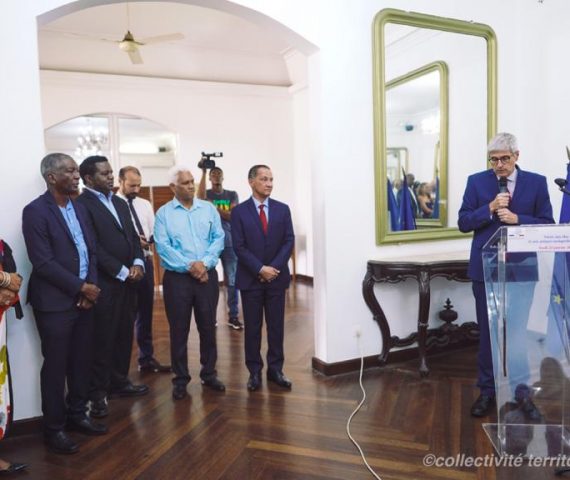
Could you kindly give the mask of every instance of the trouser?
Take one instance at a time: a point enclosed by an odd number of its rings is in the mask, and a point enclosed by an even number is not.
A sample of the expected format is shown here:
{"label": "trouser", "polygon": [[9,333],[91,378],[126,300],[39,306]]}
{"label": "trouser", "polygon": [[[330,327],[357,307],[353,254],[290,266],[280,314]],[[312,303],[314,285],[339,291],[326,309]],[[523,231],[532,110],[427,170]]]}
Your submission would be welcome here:
{"label": "trouser", "polygon": [[90,390],[89,396],[90,400],[100,400],[113,390],[119,390],[130,383],[128,376],[131,356],[133,337],[134,319],[136,312],[137,295],[136,286],[118,281],[111,281],[100,279],[99,283],[101,293],[95,308],[93,344],[94,349]]}
{"label": "trouser", "polygon": [[284,361],[284,353],[283,349],[284,333],[285,289],[274,289],[266,287],[240,291],[244,316],[244,341],[246,365],[250,373],[259,373],[263,367],[263,362],[261,354],[261,336],[264,315],[267,328],[267,341],[268,345],[267,358],[268,370],[282,372]]}
{"label": "trouser", "polygon": [[[518,385],[527,385],[530,375],[527,348],[527,325],[535,287],[535,282],[507,282],[507,323],[506,361],[509,385],[513,398]],[[499,351],[503,351],[504,345],[497,335],[496,328],[490,331],[485,286],[484,282],[473,281],[472,288],[476,303],[476,314],[480,331],[478,361],[478,386],[484,395],[494,396],[496,392],[496,380],[503,381],[503,366]],[[493,363],[493,355],[495,355],[495,363]]]}
{"label": "trouser", "polygon": [[[83,310],[75,309],[62,312],[45,312],[34,310],[35,317],[41,343],[41,350],[44,359],[40,374],[41,397],[44,427],[47,431],[56,431],[64,429],[67,415],[80,417],[86,415],[86,407],[89,384],[92,348],[93,310]],[[64,394],[67,380],[67,395]]]}
{"label": "trouser", "polygon": [[223,267],[225,286],[226,284],[228,313],[230,318],[238,318],[238,294],[235,285],[235,280],[238,260],[233,247],[228,246],[223,249],[220,259]]}
{"label": "trouser", "polygon": [[135,334],[139,350],[138,359],[139,365],[145,364],[153,358],[154,352],[153,348],[152,327],[154,299],[154,274],[153,257],[149,256],[145,258],[145,274],[143,278],[139,283],[137,290],[138,292],[138,301],[137,312],[135,320]]}
{"label": "trouser", "polygon": [[217,356],[215,318],[212,301],[212,292],[218,288],[218,277],[215,269],[210,269],[208,273],[208,283],[201,283],[187,273],[179,273],[167,270],[164,275],[163,284],[164,304],[170,328],[171,358],[171,364],[174,375],[173,384],[185,386],[191,379],[188,368],[188,351],[187,347],[191,318],[193,310],[199,335],[200,347],[201,379],[207,379],[216,375],[215,367]]}

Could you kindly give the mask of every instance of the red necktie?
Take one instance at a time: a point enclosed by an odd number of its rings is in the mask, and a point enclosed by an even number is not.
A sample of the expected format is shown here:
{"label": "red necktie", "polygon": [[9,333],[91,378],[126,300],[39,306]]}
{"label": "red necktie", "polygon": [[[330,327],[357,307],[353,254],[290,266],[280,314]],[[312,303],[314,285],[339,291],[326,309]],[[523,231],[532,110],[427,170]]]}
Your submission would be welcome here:
{"label": "red necktie", "polygon": [[267,235],[268,225],[267,218],[265,213],[264,208],[265,205],[261,204],[260,206],[259,204],[260,214],[259,214],[262,227],[263,231],[265,235]]}

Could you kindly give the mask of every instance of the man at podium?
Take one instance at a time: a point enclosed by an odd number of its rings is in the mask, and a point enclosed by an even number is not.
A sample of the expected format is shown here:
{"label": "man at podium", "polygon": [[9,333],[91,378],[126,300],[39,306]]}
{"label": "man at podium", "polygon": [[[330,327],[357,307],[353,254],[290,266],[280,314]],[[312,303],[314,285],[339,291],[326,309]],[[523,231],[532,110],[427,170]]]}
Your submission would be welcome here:
{"label": "man at podium", "polygon": [[[516,137],[509,133],[499,133],[489,143],[487,149],[490,168],[481,172],[469,176],[458,217],[458,229],[464,233],[474,232],[471,249],[468,273],[472,281],[472,289],[475,299],[477,320],[480,331],[478,359],[478,386],[481,392],[471,409],[471,415],[475,417],[485,417],[495,405],[495,385],[483,269],[482,252],[483,247],[490,238],[503,225],[550,224],[554,222],[545,176],[522,170],[517,164],[519,157],[519,151]],[[511,346],[508,354],[515,365],[520,377],[525,367],[528,377],[528,364],[524,342]],[[516,325],[522,330],[526,331],[526,320],[524,325]]]}

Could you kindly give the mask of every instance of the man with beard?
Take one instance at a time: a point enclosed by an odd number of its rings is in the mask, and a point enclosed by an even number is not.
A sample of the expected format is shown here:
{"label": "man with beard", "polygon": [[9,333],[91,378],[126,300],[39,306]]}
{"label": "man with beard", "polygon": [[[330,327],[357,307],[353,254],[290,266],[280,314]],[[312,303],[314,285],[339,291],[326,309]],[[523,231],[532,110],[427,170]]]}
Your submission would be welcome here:
{"label": "man with beard", "polygon": [[136,287],[144,275],[143,264],[143,255],[139,239],[132,222],[127,203],[113,194],[113,170],[105,156],[90,156],[81,163],[79,172],[86,187],[77,200],[84,205],[87,210],[96,235],[97,243],[97,263],[99,284],[101,289],[101,295],[95,307],[94,344],[94,353],[89,397],[91,401],[90,415],[99,419],[108,415],[107,396],[132,397],[146,394],[149,390],[146,385],[133,385],[128,376],[132,345],[134,318],[136,310]]}
{"label": "man with beard", "polygon": [[141,372],[171,372],[170,366],[160,364],[154,357],[152,333],[152,327],[154,296],[154,276],[153,253],[151,247],[155,220],[153,208],[149,201],[139,196],[141,185],[141,173],[135,166],[127,166],[120,169],[119,174],[119,189],[116,195],[127,202],[136,231],[139,236],[145,262],[145,275],[139,283],[137,291],[138,295],[137,309],[135,321],[135,335],[139,349],[138,362],[138,367]]}

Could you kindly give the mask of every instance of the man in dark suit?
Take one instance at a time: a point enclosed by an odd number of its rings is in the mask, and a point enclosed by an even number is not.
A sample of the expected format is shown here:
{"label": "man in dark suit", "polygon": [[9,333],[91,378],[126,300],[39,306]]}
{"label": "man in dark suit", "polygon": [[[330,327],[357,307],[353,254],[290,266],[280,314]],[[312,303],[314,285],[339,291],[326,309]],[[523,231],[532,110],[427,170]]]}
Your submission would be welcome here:
{"label": "man in dark suit", "polygon": [[80,175],[86,187],[77,201],[86,207],[94,229],[97,243],[97,262],[98,276],[101,295],[95,307],[94,342],[94,356],[89,397],[91,401],[90,416],[100,418],[108,415],[107,396],[137,396],[147,394],[149,389],[146,385],[133,385],[128,377],[132,346],[134,318],[136,314],[136,288],[144,273],[143,267],[144,263],[139,238],[133,225],[127,203],[113,194],[113,170],[106,157],[100,156],[92,156],[85,159],[80,166]]}
{"label": "man in dark suit", "polygon": [[[506,225],[533,224],[545,224],[554,223],[545,176],[521,170],[516,164],[519,154],[516,137],[508,133],[500,133],[491,140],[487,149],[491,168],[470,176],[468,180],[459,214],[458,225],[461,232],[474,232],[468,273],[472,281],[472,288],[476,304],[476,313],[480,331],[478,362],[478,384],[480,395],[471,408],[471,416],[480,417],[485,416],[495,404],[495,385],[483,269],[482,248],[499,227]],[[526,322],[534,289],[534,285],[527,287],[527,293],[515,296],[521,315],[510,315],[518,324],[510,332],[522,334],[520,342],[512,342],[508,354],[510,377],[528,377],[528,362],[526,356]],[[501,193],[499,189],[500,178],[506,179],[507,192]],[[516,288],[516,283],[512,282],[511,288]]]}
{"label": "man in dark suit", "polygon": [[294,244],[294,233],[289,207],[285,204],[269,198],[273,187],[273,177],[270,168],[265,165],[255,165],[249,170],[248,179],[252,192],[251,198],[232,209],[231,225],[234,249],[238,258],[238,264],[236,276],[236,286],[241,292],[245,329],[245,347],[246,365],[250,373],[247,387],[249,391],[259,390],[261,383],[261,372],[263,365],[261,354],[261,335],[264,312],[267,329],[268,342],[267,363],[267,379],[285,388],[291,388],[292,383],[283,373],[284,355],[283,351],[285,292],[290,282],[288,263]]}
{"label": "man in dark suit", "polygon": [[[28,298],[34,310],[44,360],[41,372],[41,391],[45,442],[52,451],[68,454],[78,452],[78,446],[64,431],[67,421],[67,428],[91,435],[99,435],[107,432],[106,426],[94,423],[86,414],[90,372],[93,319],[93,305],[98,299],[100,291],[97,285],[96,243],[87,213],[83,206],[71,200],[70,196],[77,194],[79,181],[78,166],[72,158],[63,154],[55,153],[46,156],[41,163],[41,172],[47,184],[48,191],[26,206],[23,212],[23,232],[29,257],[33,266],[28,293]],[[65,398],[66,379],[68,392]]]}

